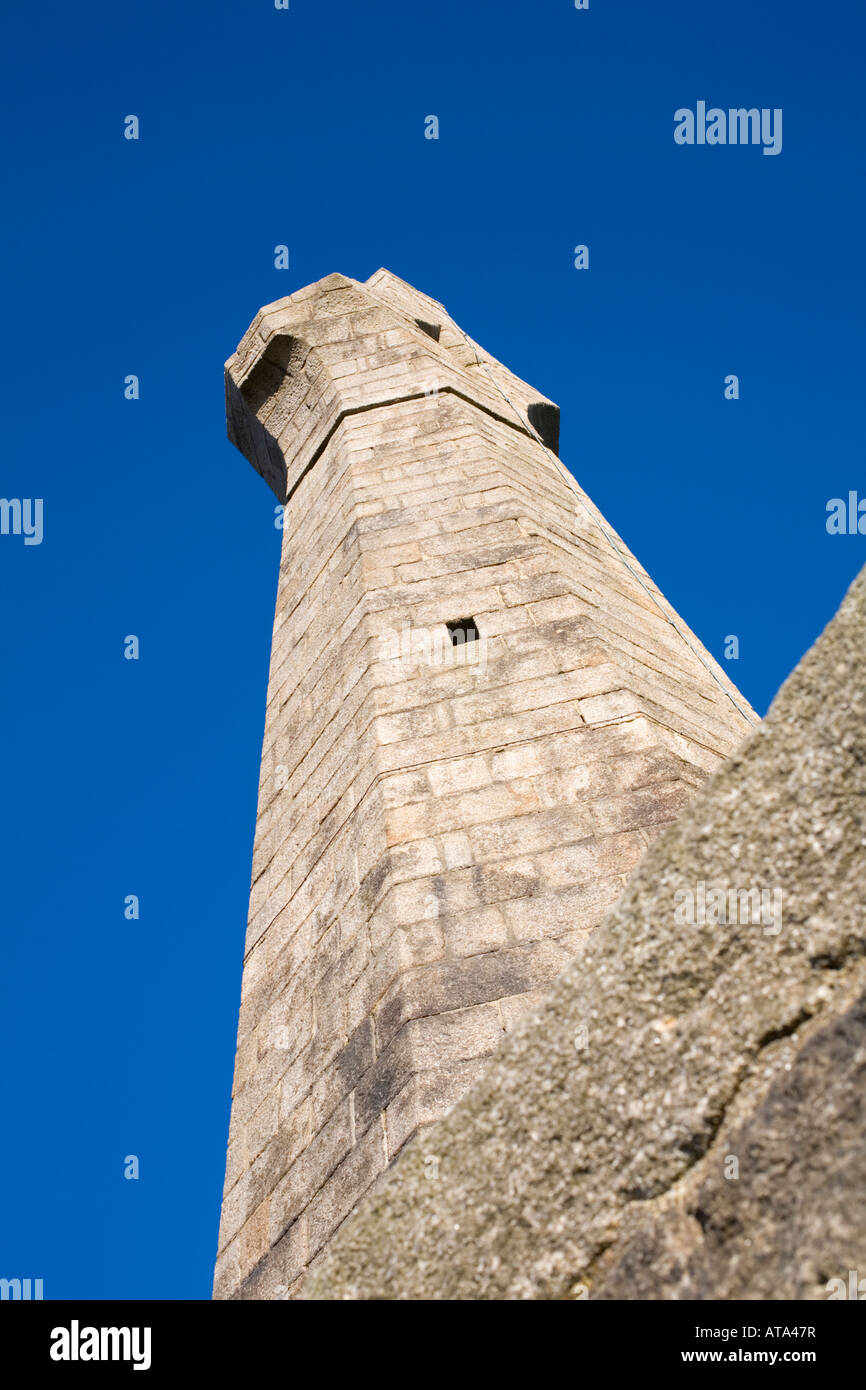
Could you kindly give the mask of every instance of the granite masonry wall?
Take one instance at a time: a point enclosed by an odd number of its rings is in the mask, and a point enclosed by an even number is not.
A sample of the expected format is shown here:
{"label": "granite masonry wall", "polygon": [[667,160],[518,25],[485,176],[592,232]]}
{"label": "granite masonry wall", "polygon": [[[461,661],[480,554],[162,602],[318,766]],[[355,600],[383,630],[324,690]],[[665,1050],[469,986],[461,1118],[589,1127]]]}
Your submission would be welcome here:
{"label": "granite masonry wall", "polygon": [[648,846],[749,731],[754,713],[556,457],[558,409],[469,340],[440,305],[383,270],[363,284],[335,274],[261,311],[225,368],[229,434],[285,504],[282,555],[274,625],[215,1298],[292,1298],[340,1224],[407,1141],[458,1102],[515,1021],[539,1000],[617,899]]}

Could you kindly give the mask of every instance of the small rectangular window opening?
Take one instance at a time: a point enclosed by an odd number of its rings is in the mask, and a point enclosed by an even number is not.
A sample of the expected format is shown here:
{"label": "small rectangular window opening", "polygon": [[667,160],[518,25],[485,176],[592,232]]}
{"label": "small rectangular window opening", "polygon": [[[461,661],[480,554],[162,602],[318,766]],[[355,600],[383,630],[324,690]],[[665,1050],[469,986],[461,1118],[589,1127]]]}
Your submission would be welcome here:
{"label": "small rectangular window opening", "polygon": [[480,634],[473,617],[445,622],[454,647],[479,640]]}

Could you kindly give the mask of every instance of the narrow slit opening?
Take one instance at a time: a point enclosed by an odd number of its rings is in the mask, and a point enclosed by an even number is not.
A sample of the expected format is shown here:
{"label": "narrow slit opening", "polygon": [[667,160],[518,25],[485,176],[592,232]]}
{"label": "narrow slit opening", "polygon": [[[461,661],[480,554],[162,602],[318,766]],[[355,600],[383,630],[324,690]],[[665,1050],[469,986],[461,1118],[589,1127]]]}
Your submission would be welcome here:
{"label": "narrow slit opening", "polygon": [[446,626],[454,647],[479,640],[480,634],[473,617],[468,617],[446,622]]}

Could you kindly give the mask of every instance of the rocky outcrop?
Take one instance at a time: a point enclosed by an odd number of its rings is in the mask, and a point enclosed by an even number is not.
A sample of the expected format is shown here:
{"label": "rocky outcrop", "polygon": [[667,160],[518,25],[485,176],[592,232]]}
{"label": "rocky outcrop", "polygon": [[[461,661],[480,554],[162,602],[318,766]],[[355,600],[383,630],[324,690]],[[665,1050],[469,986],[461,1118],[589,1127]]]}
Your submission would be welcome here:
{"label": "rocky outcrop", "polygon": [[678,820],[650,849],[616,907],[536,1009],[510,1034],[467,1096],[445,1119],[421,1133],[337,1234],[327,1260],[308,1279],[303,1297],[324,1299],[827,1298],[829,1280],[866,1276],[866,1076],[866,570],[855,582],[836,617],[783,687],[764,723],[705,785]]}

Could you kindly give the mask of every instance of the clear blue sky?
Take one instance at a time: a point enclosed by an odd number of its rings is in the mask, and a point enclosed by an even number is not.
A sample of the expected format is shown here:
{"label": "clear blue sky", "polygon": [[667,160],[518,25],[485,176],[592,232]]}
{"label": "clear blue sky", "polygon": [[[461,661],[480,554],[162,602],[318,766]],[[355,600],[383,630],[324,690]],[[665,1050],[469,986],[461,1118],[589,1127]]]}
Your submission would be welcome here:
{"label": "clear blue sky", "polygon": [[[859,0],[730,0],[724,7],[687,0],[593,0],[583,13],[570,0],[296,1],[283,13],[269,0],[71,5],[51,0],[7,13],[2,102],[7,205],[2,230],[4,443],[0,495],[44,499],[43,544],[0,535],[3,676],[2,1093],[0,1276],[44,1277],[46,1297],[208,1297],[216,1245],[279,539],[270,491],[225,438],[222,366],[259,306],[336,270],[364,279],[382,264],[442,301],[472,336],[562,406],[562,457],[695,631],[720,659],[727,633],[741,640],[731,675],[761,712],[866,561],[866,537],[826,534],[827,499],[866,489],[863,416],[864,9]],[[673,111],[696,103],[784,109],[784,151],[675,146]],[[573,269],[575,244],[590,245],[590,271]],[[140,636],[140,661],[123,660],[123,637]],[[141,377],[141,400],[123,400],[126,374]],[[140,895],[140,921],[124,920],[124,896]],[[140,1180],[123,1179],[124,1155],[140,1156]],[[439,142],[423,139],[426,115],[440,116]],[[142,122],[138,143],[122,138],[127,114]],[[290,246],[291,269],[273,268],[276,244]],[[727,374],[740,376],[741,399],[723,399]]]}

